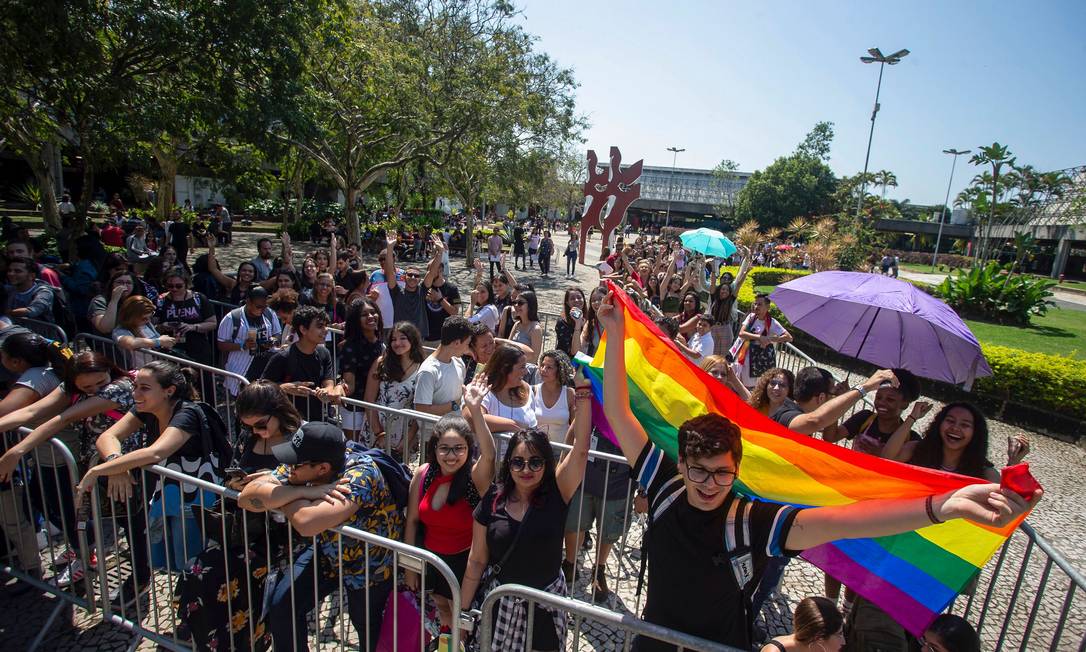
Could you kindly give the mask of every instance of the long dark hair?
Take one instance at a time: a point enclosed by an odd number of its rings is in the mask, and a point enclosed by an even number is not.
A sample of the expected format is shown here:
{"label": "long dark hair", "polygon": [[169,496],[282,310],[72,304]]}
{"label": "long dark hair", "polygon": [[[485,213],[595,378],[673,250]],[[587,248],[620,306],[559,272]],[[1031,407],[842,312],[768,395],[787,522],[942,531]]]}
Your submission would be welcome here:
{"label": "long dark hair", "polygon": [[344,337],[346,341],[363,341],[364,335],[361,323],[364,310],[369,309],[375,310],[377,314],[377,333],[379,337],[382,323],[382,318],[380,308],[376,303],[367,298],[363,298],[352,303],[347,312],[346,321],[344,328]]}
{"label": "long dark hair", "polygon": [[7,337],[0,348],[7,357],[22,360],[31,368],[51,366],[58,372],[62,372],[71,352],[59,343],[54,343],[37,334],[19,332]]}
{"label": "long dark hair", "polygon": [[454,431],[465,440],[468,450],[464,464],[457,471],[451,481],[446,503],[450,505],[455,503],[468,493],[468,483],[472,482],[471,473],[473,458],[472,453],[475,449],[475,441],[472,429],[465,418],[458,414],[449,413],[443,416],[435,423],[425,444],[425,458],[429,466],[428,473],[440,473],[440,466],[438,461],[436,448],[441,436],[450,430]]}
{"label": "long dark hair", "polygon": [[969,622],[962,617],[954,614],[941,614],[928,626],[927,631],[935,633],[940,637],[947,648],[956,652],[980,652],[980,640],[976,631]]}
{"label": "long dark hair", "polygon": [[113,362],[100,353],[91,351],[86,351],[76,354],[68,360],[64,368],[64,390],[71,395],[79,392],[75,382],[77,377],[84,374],[97,373],[109,373],[111,382],[124,377],[129,377],[129,373],[119,367]]}
{"label": "long dark hair", "polygon": [[[701,300],[697,292],[689,290],[682,296],[682,302],[680,305],[681,315],[685,320],[702,313]],[[684,306],[686,296],[694,297],[693,298],[695,306],[693,313],[687,313]]]}
{"label": "long dark hair", "polygon": [[264,379],[247,384],[237,396],[235,409],[238,417],[253,415],[261,415],[274,416],[279,420],[281,433],[285,436],[292,434],[301,426],[302,418],[292,400],[281,388],[277,383]]}
{"label": "long dark hair", "polygon": [[[526,358],[526,354],[522,350],[507,344],[499,344],[486,364],[484,371],[488,383],[494,392],[504,389],[507,377],[512,370],[522,358]],[[509,390],[509,395],[518,400],[522,400],[523,386],[517,385]]]}
{"label": "long dark hair", "polygon": [[520,291],[518,295],[517,301],[525,300],[527,304],[527,317],[529,321],[535,322],[539,322],[538,309],[538,300],[535,291],[527,290],[525,291]]}
{"label": "long dark hair", "polygon": [[601,295],[601,300],[606,297],[607,291],[603,286],[598,286],[592,290],[586,303],[587,324],[589,329],[589,333],[593,332],[593,329],[598,329],[599,327],[598,317],[596,309],[592,306],[593,296],[597,294],[597,293]]}
{"label": "long dark hair", "polygon": [[954,402],[946,405],[938,412],[928,428],[924,438],[917,444],[910,463],[915,465],[939,470],[943,464],[943,442],[940,432],[941,425],[951,409],[960,408],[967,410],[973,418],[973,435],[963,454],[956,472],[962,475],[979,478],[983,477],[986,469],[993,466],[987,458],[989,439],[988,427],[985,417],[977,407],[967,402]]}
{"label": "long dark hair", "polygon": [[806,597],[798,604],[793,615],[793,629],[795,638],[799,643],[809,644],[820,639],[827,639],[842,630],[843,618],[835,603],[827,598],[819,596]]}
{"label": "long dark hair", "polygon": [[563,317],[566,322],[571,325],[575,323],[573,319],[569,314],[570,310],[570,297],[572,293],[579,293],[581,296],[583,305],[587,306],[588,301],[583,292],[579,287],[571,287],[565,291],[563,299]]}
{"label": "long dark hair", "polygon": [[547,434],[540,430],[532,428],[517,431],[511,436],[506,448],[499,471],[497,482],[498,490],[495,495],[494,504],[494,510],[504,503],[515,490],[515,485],[510,468],[510,462],[518,445],[522,443],[526,445],[530,452],[543,458],[544,464],[543,476],[538,490],[534,493],[533,500],[534,506],[540,504],[547,492],[556,486],[556,463],[554,451]]}
{"label": "long dark hair", "polygon": [[[726,323],[730,320],[733,307],[737,298],[737,294],[733,289],[730,283],[722,283],[714,288],[710,301],[711,308],[710,311],[716,322],[721,324]],[[729,287],[729,297],[723,300],[719,298],[720,290],[724,287]]]}
{"label": "long dark hair", "polygon": [[385,344],[385,352],[378,365],[377,374],[380,381],[400,381],[404,379],[405,370],[402,366],[399,356],[392,351],[392,337],[397,333],[402,333],[409,341],[411,345],[409,357],[413,363],[421,363],[424,358],[422,348],[421,332],[412,322],[402,321],[394,324],[388,334]]}
{"label": "long dark hair", "polygon": [[173,401],[188,400],[198,400],[198,394],[195,381],[195,373],[189,366],[183,366],[168,360],[153,360],[144,365],[141,369],[149,371],[153,379],[164,389],[172,386],[176,388],[173,397]]}

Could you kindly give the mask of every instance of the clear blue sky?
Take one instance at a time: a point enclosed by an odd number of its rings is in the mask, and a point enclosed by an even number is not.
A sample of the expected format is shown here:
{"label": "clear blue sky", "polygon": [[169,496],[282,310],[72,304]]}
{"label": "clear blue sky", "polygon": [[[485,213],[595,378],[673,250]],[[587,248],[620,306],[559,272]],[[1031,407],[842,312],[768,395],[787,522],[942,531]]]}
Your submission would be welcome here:
{"label": "clear blue sky", "polygon": [[[888,54],[905,47],[913,52],[895,67],[886,66],[869,168],[893,170],[901,185],[887,196],[925,204],[943,203],[951,162],[943,148],[973,149],[997,141],[1009,146],[1021,162],[1046,170],[1086,164],[1086,1],[1055,2],[837,2],[756,2],[632,1],[627,3],[557,0],[521,0],[525,28],[539,37],[538,47],[576,72],[578,108],[591,122],[585,145],[604,155],[610,145],[619,145],[627,162],[643,158],[647,165],[672,165],[668,146],[686,147],[678,166],[710,168],[725,157],[736,160],[744,172],[759,169],[791,150],[818,120],[833,121],[836,132],[830,164],[837,175],[861,172],[879,67],[858,61],[870,46]],[[953,185],[955,195],[977,171],[960,157]]]}

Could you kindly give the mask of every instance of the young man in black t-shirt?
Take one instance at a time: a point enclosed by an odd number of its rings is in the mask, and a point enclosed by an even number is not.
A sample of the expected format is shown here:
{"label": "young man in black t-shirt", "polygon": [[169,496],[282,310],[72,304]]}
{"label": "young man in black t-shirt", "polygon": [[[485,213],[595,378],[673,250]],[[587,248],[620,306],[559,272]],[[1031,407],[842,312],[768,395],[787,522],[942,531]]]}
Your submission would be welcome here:
{"label": "young man in black t-shirt", "polygon": [[327,317],[323,310],[314,306],[301,306],[294,312],[292,325],[298,335],[298,340],[285,350],[279,352],[269,360],[262,377],[280,384],[282,390],[293,397],[295,406],[306,421],[322,420],[324,416],[324,402],[338,397],[334,388],[334,375],[331,354],[323,345],[327,330]]}
{"label": "young man in black t-shirt", "polygon": [[[722,415],[708,414],[688,420],[678,427],[678,461],[673,461],[654,445],[630,409],[624,346],[607,346],[604,364],[604,411],[625,457],[633,464],[635,477],[648,494],[650,521],[646,532],[648,560],[648,595],[643,617],[653,623],[743,649],[750,649],[754,616],[750,608],[750,596],[771,556],[792,555],[834,540],[884,536],[909,531],[954,518],[966,518],[991,525],[1005,525],[1037,502],[1043,493],[1038,489],[1030,502],[996,484],[977,484],[923,499],[873,500],[832,507],[803,509],[741,497],[732,488],[740,467],[743,449],[740,428]],[[597,314],[611,343],[625,340],[624,313],[612,293],[604,301]],[[635,650],[673,650],[673,646],[639,637]]]}

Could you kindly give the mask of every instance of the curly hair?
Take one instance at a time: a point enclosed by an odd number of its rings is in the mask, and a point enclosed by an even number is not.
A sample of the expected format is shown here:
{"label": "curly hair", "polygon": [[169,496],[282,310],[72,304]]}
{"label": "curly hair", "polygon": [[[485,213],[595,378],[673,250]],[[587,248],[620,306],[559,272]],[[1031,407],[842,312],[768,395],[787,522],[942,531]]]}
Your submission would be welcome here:
{"label": "curly hair", "polygon": [[742,442],[740,428],[726,417],[716,414],[706,414],[685,421],[678,429],[678,455],[682,461],[706,458],[730,452],[737,467],[742,459]]}
{"label": "curly hair", "polygon": [[768,370],[761,375],[752,391],[748,403],[756,409],[763,410],[769,406],[769,400],[767,392],[769,381],[779,376],[783,376],[787,379],[788,385],[787,398],[793,398],[793,392],[795,385],[795,375],[789,370],[777,367]]}
{"label": "curly hair", "polygon": [[569,357],[564,351],[558,350],[547,350],[541,355],[540,362],[549,357],[553,359],[557,367],[557,374],[560,385],[564,387],[573,387],[575,370]]}

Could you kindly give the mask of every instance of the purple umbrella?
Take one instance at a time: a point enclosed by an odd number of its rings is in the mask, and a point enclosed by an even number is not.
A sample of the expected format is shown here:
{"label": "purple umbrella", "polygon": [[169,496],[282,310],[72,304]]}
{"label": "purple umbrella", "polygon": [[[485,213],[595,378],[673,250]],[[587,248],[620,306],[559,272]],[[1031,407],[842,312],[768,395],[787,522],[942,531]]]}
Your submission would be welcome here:
{"label": "purple umbrella", "polygon": [[826,271],[792,280],[777,287],[770,297],[792,324],[843,354],[870,362],[883,368],[904,368],[922,377],[970,386],[975,378],[992,374],[976,338],[952,308],[907,282],[879,275],[857,272]]}

